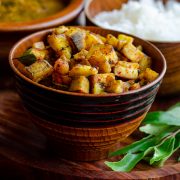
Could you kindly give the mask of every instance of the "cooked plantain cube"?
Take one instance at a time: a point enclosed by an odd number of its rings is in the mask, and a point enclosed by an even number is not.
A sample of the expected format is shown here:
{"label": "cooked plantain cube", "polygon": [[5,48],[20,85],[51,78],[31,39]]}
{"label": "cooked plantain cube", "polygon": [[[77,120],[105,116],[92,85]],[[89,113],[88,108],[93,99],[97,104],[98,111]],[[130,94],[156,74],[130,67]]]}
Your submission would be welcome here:
{"label": "cooked plantain cube", "polygon": [[151,82],[155,80],[159,75],[159,74],[150,68],[146,68],[146,69],[143,73],[143,78],[149,82]]}
{"label": "cooked plantain cube", "polygon": [[119,41],[116,37],[111,34],[108,34],[106,39],[106,43],[111,45],[115,48],[117,48],[118,44],[118,40]]}
{"label": "cooked plantain cube", "polygon": [[68,27],[62,26],[60,26],[54,29],[54,31],[55,34],[61,34],[66,32],[67,30],[68,32]]}
{"label": "cooked plantain cube", "polygon": [[139,62],[140,70],[142,73],[145,69],[146,71],[146,68],[150,68],[151,66],[151,58],[145,55]]}
{"label": "cooked plantain cube", "polygon": [[54,70],[58,73],[62,75],[68,74],[69,70],[69,64],[67,60],[60,58],[59,59],[55,61],[54,68]]}
{"label": "cooked plantain cube", "polygon": [[119,77],[127,79],[137,79],[138,77],[138,72],[139,64],[137,63],[128,62],[124,61],[117,61],[119,62],[115,65],[114,70],[114,74]]}
{"label": "cooked plantain cube", "polygon": [[124,82],[120,80],[112,80],[114,81],[110,81],[105,90],[110,93],[122,93],[124,89]]}
{"label": "cooked plantain cube", "polygon": [[120,50],[127,44],[129,43],[132,44],[134,39],[131,37],[123,34],[119,34],[118,36],[118,40],[117,49]]}
{"label": "cooked plantain cube", "polygon": [[118,61],[118,57],[112,45],[103,44],[105,45],[99,44],[92,46],[89,51],[87,55],[87,58],[91,65],[95,67],[98,67],[99,72],[102,73],[110,73],[111,71],[111,67],[113,67],[116,63]]}
{"label": "cooked plantain cube", "polygon": [[70,46],[69,42],[66,37],[65,34],[61,34],[57,35],[56,34],[53,34],[49,35],[47,39],[48,39],[48,42],[52,49],[60,56],[66,55],[64,56],[67,56],[65,57],[69,59],[71,58],[71,54],[72,50]]}
{"label": "cooked plantain cube", "polygon": [[86,59],[86,57],[88,53],[88,51],[84,49],[81,50],[81,51],[77,53],[73,56],[75,60],[79,60]]}
{"label": "cooked plantain cube", "polygon": [[97,35],[91,32],[87,32],[86,35],[85,39],[86,45],[85,49],[88,50],[93,46],[97,44],[104,44],[100,37]]}
{"label": "cooked plantain cube", "polygon": [[70,85],[70,84],[72,80],[72,78],[67,75],[63,75],[58,73],[54,71],[53,70],[52,77],[53,84],[59,85],[58,84],[66,85]]}
{"label": "cooked plantain cube", "polygon": [[141,88],[140,83],[135,83],[130,86],[130,90],[135,90],[140,88],[140,86]]}
{"label": "cooked plantain cube", "polygon": [[76,92],[85,93],[89,93],[89,86],[90,86],[89,84],[89,80],[84,76],[78,76],[80,77],[75,77],[72,81],[70,86],[69,91]]}
{"label": "cooked plantain cube", "polygon": [[30,77],[33,81],[38,82],[43,79],[47,77],[52,74],[53,70],[53,67],[47,62],[49,61],[43,60],[39,61],[37,61],[29,66],[25,68],[27,69],[27,70],[31,75],[31,77]]}
{"label": "cooked plantain cube", "polygon": [[99,94],[104,93],[106,88],[110,82],[115,80],[115,77],[113,73],[107,73],[103,74],[97,74],[90,77],[91,91],[94,94]]}
{"label": "cooked plantain cube", "polygon": [[122,52],[127,58],[133,62],[139,62],[143,57],[144,59],[145,54],[135,47],[133,44],[129,43],[127,44],[122,48]]}
{"label": "cooked plantain cube", "polygon": [[111,71],[111,66],[107,60],[106,57],[99,53],[99,54],[91,56],[88,60],[88,61],[91,65],[92,66],[96,68],[97,68],[99,73],[110,73]]}
{"label": "cooked plantain cube", "polygon": [[98,73],[98,70],[96,68],[86,65],[77,64],[76,66],[75,64],[74,68],[73,66],[69,73],[69,76],[73,76],[71,77],[76,76],[83,76],[87,77],[91,75],[94,75]]}
{"label": "cooked plantain cube", "polygon": [[137,49],[141,51],[143,51],[143,47],[140,45],[136,47],[138,48]]}
{"label": "cooked plantain cube", "polygon": [[86,44],[85,40],[86,34],[84,31],[78,30],[80,31],[77,31],[71,34],[70,37],[78,50],[80,51],[80,50],[85,48]]}
{"label": "cooked plantain cube", "polygon": [[22,56],[18,58],[20,62],[27,66],[31,65],[32,64],[36,61],[38,60],[42,60],[46,58],[46,59],[49,58],[49,54],[48,50],[44,49],[41,49],[31,48],[26,51],[25,52]]}
{"label": "cooked plantain cube", "polygon": [[41,41],[33,43],[33,46],[31,47],[38,49],[44,50],[45,49],[45,45],[43,41]]}

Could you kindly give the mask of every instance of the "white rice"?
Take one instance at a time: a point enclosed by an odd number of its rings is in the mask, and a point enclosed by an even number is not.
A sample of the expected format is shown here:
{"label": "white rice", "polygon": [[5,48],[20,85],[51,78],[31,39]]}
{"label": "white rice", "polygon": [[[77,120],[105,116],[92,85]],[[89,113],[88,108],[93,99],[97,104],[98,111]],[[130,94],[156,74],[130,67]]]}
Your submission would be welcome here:
{"label": "white rice", "polygon": [[97,25],[105,28],[112,29],[138,36],[145,39],[149,40],[160,41],[180,41],[180,3],[173,0],[169,0],[165,7],[161,1],[147,0],[141,0],[137,1],[131,0],[126,4],[124,4],[120,10],[115,10],[108,12],[102,12],[95,16],[94,19]]}

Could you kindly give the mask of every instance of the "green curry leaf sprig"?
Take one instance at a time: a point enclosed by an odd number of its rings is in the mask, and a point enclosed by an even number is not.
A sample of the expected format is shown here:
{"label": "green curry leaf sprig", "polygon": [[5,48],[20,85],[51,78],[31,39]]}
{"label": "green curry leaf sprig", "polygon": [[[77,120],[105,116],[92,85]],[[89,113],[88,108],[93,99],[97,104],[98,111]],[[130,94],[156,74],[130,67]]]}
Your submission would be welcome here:
{"label": "green curry leaf sprig", "polygon": [[[106,161],[105,164],[113,170],[116,171],[128,172],[132,170],[136,165],[139,161],[144,160],[148,162],[151,165],[160,167],[164,165],[165,161],[176,151],[180,148],[180,103],[173,106],[166,111],[160,111],[152,112],[148,113],[143,123],[144,125],[139,128],[140,131],[148,134],[148,136],[125,147],[121,149],[114,152],[110,153],[110,157],[114,156],[125,155],[120,161],[116,162],[110,162]],[[180,156],[177,160],[180,161]]]}

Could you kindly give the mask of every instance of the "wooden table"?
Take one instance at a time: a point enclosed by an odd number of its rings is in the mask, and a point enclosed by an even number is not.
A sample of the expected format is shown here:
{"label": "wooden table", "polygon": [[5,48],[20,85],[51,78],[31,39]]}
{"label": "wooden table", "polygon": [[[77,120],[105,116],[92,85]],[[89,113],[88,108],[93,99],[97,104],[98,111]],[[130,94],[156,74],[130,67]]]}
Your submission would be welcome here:
{"label": "wooden table", "polygon": [[[176,161],[179,153],[175,153],[167,162],[164,167],[160,169],[151,167],[145,163],[139,163],[135,169],[130,173],[123,173],[110,171],[104,164],[104,160],[93,162],[75,162],[63,159],[62,159],[46,149],[46,139],[32,123],[28,118],[27,112],[23,108],[22,104],[18,95],[14,90],[0,90],[0,163],[0,179],[10,179],[14,178],[21,179],[125,179],[142,179],[146,178],[159,179],[180,179],[180,165]],[[180,101],[180,95],[175,97],[163,98],[157,98],[152,107],[151,110],[163,109],[167,109],[168,107],[176,102]],[[125,145],[137,140],[137,132],[136,132],[127,139],[121,144]]]}

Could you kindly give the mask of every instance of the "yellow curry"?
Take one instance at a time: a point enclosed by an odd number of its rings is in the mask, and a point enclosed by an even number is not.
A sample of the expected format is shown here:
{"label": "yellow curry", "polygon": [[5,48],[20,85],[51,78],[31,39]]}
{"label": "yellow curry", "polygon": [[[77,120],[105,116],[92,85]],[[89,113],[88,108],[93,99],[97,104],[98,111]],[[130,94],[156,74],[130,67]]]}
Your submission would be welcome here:
{"label": "yellow curry", "polygon": [[0,22],[23,22],[32,20],[46,17],[54,14],[63,9],[65,5],[64,4],[62,1],[58,0],[0,0]]}

